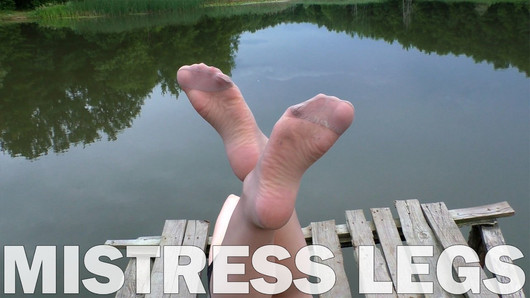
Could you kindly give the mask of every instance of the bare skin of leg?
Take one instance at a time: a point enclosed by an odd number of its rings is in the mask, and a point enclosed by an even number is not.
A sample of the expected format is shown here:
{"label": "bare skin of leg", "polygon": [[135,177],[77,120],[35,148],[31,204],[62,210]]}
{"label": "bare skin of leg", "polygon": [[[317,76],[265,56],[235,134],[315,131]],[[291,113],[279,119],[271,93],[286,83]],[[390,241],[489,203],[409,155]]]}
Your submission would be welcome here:
{"label": "bare skin of leg", "polygon": [[[237,176],[244,179],[252,165],[242,165],[231,153],[246,150],[247,156],[260,156],[254,152],[265,151],[255,170],[245,180],[242,199],[238,205],[238,198],[234,196],[229,197],[222,210],[213,235],[221,234],[220,239],[226,238],[222,244],[248,244],[249,239],[253,240],[251,244],[251,252],[262,245],[273,243],[285,246],[293,246],[297,248],[287,250],[295,253],[305,244],[296,215],[293,211],[296,194],[301,176],[305,170],[328,149],[351,122],[353,117],[353,107],[349,104],[334,98],[321,95],[305,103],[290,108],[279,121],[273,132],[273,136],[265,149],[263,145],[266,140],[258,128],[239,91],[228,77],[221,74],[218,70],[201,65],[191,70],[185,69],[184,76],[180,75],[179,82],[183,86],[194,106],[203,117],[214,126],[223,138],[229,159]],[[225,103],[224,108],[236,114],[251,116],[232,119],[232,123],[222,120],[221,112],[216,115],[209,111],[206,101],[231,99],[230,104]],[[250,142],[238,141],[230,131],[247,134],[248,139],[255,139]],[[280,295],[291,298],[300,293],[293,287]],[[186,85],[186,76],[188,71],[201,77]],[[251,129],[234,130],[230,125],[241,125]],[[227,230],[227,217],[234,211]],[[297,241],[293,241],[293,234],[298,234]],[[246,233],[242,233],[241,226],[245,228]],[[252,297],[256,297],[258,293],[252,293]],[[230,227],[235,224],[238,228]],[[220,105],[216,105],[217,112]],[[252,159],[248,163],[253,163]]]}
{"label": "bare skin of leg", "polygon": [[[238,87],[233,83],[231,79],[216,68],[201,64],[195,65],[182,67],[177,74],[177,79],[180,85],[187,95],[192,105],[203,118],[213,126],[223,139],[230,164],[236,176],[243,181],[251,170],[255,167],[268,139],[260,130]],[[275,233],[274,243],[285,248],[290,252],[295,253],[306,245],[306,244],[296,212],[294,211],[289,222]],[[227,199],[222,208],[216,222],[212,238],[212,245],[221,245],[231,216],[239,200],[237,196],[231,195]],[[285,297],[301,298],[310,296],[299,291],[293,286],[283,293],[273,296],[278,298]],[[294,258],[277,262],[291,269],[294,278],[303,278],[307,276],[298,271],[294,263]],[[210,249],[210,264],[213,254]]]}

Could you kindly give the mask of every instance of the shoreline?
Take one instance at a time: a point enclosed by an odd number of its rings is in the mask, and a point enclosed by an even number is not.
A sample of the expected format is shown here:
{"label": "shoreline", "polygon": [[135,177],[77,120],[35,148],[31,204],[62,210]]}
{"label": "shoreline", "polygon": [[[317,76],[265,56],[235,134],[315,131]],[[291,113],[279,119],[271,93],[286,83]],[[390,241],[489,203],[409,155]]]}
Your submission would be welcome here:
{"label": "shoreline", "polygon": [[[26,23],[37,22],[45,18],[37,16],[37,11],[41,8],[37,8],[32,10],[16,11],[0,11],[0,25],[4,24],[19,23]],[[234,1],[218,0],[207,3],[204,3],[201,8],[222,7],[239,6],[281,3],[293,2],[290,0],[244,0]],[[115,17],[112,15],[101,14],[93,15],[81,15],[83,14],[72,17],[58,17],[55,19],[88,19],[106,17]],[[149,15],[162,14],[165,12],[139,12],[134,13],[126,14],[131,16],[138,15]],[[50,8],[61,6],[65,4],[56,4],[45,7]]]}
{"label": "shoreline", "polygon": [[17,23],[21,23],[30,22],[38,19],[33,16],[30,15],[35,11],[33,10],[30,11],[0,11],[0,25],[2,24]]}
{"label": "shoreline", "polygon": [[[5,11],[0,10],[0,25],[22,23],[32,23],[47,20],[76,20],[115,17],[115,15],[102,13],[103,14],[91,14],[80,11],[79,14],[68,16],[61,16],[59,15],[47,18],[39,15],[39,11],[45,11],[48,9],[58,8],[66,5],[71,2],[67,2],[64,4],[59,4],[49,5],[45,7],[41,7],[30,10],[23,10],[19,11],[15,10]],[[364,4],[384,2],[384,0],[359,0],[355,1],[349,0],[338,0],[327,2],[318,1],[311,0],[307,1],[299,0],[211,0],[199,5],[199,8],[232,7],[245,6],[275,4],[288,3],[310,5],[347,5]],[[527,0],[449,0],[441,2],[467,2],[489,6],[498,3],[523,3]],[[171,13],[171,11],[163,12],[148,12],[132,12],[124,15],[134,16],[135,15],[159,15],[167,13]]]}

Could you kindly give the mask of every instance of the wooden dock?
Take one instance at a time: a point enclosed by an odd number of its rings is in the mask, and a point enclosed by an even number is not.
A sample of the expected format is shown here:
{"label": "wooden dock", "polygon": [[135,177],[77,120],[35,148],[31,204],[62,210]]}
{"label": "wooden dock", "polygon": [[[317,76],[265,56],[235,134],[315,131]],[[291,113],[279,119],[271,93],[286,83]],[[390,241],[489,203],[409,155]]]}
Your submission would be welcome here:
{"label": "wooden dock", "polygon": [[[493,294],[481,283],[481,294],[474,294],[469,291],[463,295],[456,295],[446,292],[438,283],[433,274],[436,270],[436,261],[443,250],[455,245],[463,245],[471,247],[479,256],[481,263],[465,263],[465,266],[474,266],[479,268],[481,280],[488,278],[483,268],[485,253],[491,248],[505,243],[496,219],[513,215],[514,211],[507,202],[503,202],[477,207],[448,210],[444,202],[420,204],[418,200],[395,201],[395,207],[400,218],[396,219],[392,216],[390,208],[370,208],[371,221],[367,220],[363,210],[346,210],[346,223],[337,225],[334,220],[315,222],[302,229],[308,244],[321,244],[333,251],[334,257],[322,262],[333,269],[336,275],[336,282],[334,288],[318,297],[349,298],[352,294],[344,266],[359,266],[352,264],[344,264],[341,247],[353,247],[355,260],[359,262],[359,247],[364,246],[376,247],[373,251],[375,281],[381,282],[385,281],[392,282],[393,294],[365,294],[368,297],[525,297],[522,289],[515,293],[504,295]],[[198,220],[167,220],[161,236],[140,237],[132,240],[110,240],[105,243],[120,248],[138,245],[148,246],[183,245],[192,245],[198,247],[207,253],[211,239],[208,235],[209,222]],[[413,275],[414,282],[433,281],[433,294],[422,295],[416,294],[396,294],[397,274],[397,247],[402,246],[433,246],[433,257],[413,257],[413,263],[428,264],[430,274]],[[163,258],[156,258],[152,264],[151,279],[151,293],[144,295],[136,294],[135,259],[131,258],[125,272],[125,285],[117,292],[116,297],[170,297],[168,294],[163,295]],[[197,295],[189,293],[187,287],[180,283],[179,294],[172,294],[171,297],[197,297]],[[461,233],[460,226],[472,225],[468,240]],[[464,264],[463,258],[454,258],[453,270]],[[500,282],[507,283],[507,277],[495,276]],[[501,257],[502,262],[512,262],[506,257]],[[353,293],[354,297],[360,294]]]}

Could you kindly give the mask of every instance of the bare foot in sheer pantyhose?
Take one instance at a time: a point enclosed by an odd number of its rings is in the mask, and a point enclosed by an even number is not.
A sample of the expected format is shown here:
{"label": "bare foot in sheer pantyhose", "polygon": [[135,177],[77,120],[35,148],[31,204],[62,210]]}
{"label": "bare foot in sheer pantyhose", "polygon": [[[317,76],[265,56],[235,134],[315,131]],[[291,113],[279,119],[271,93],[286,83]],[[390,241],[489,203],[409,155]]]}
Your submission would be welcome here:
{"label": "bare foot in sheer pantyhose", "polygon": [[[353,107],[350,103],[331,96],[319,95],[312,99],[288,109],[277,124],[273,132],[280,136],[274,138],[273,144],[266,145],[271,148],[266,153],[262,168],[266,172],[264,185],[272,183],[276,189],[275,192],[290,191],[293,185],[297,187],[302,174],[310,164],[305,167],[305,159],[316,161],[334,142],[338,136],[350,125],[353,118]],[[236,176],[243,180],[254,167],[268,140],[260,130],[238,87],[225,75],[219,69],[202,64],[181,67],[177,74],[177,80],[197,112],[219,132],[225,145],[229,161]],[[258,199],[255,207],[259,209],[259,224],[264,227],[277,228],[278,223],[284,225],[284,221],[277,222],[276,218],[267,219],[264,201],[278,202],[278,200]],[[272,209],[285,205],[290,207],[281,212],[274,212],[275,217],[283,218],[282,212],[291,214],[294,207],[294,200],[289,200],[289,205],[282,200],[280,205],[270,205]],[[277,194],[269,194],[261,186],[258,197],[273,197]],[[287,150],[281,149],[283,142],[287,142]],[[276,172],[277,168],[283,171]]]}
{"label": "bare foot in sheer pantyhose", "polygon": [[305,171],[327,151],[350,125],[353,119],[354,111],[352,104],[334,97],[320,94],[300,104],[288,108],[273,128],[271,135],[256,166],[244,181],[242,197],[249,202],[247,213],[249,222],[253,222],[257,226],[264,229],[278,229],[287,223],[293,211],[301,178]]}
{"label": "bare foot in sheer pantyhose", "polygon": [[[202,64],[182,67],[178,72],[177,79],[197,112],[217,130],[223,139],[233,171],[241,180],[245,179],[241,205],[237,196],[230,196],[224,204],[216,223],[212,241],[213,245],[247,244],[255,248],[261,245],[274,243],[283,246],[294,255],[305,243],[294,207],[301,176],[307,168],[328,150],[344,130],[350,125],[353,118],[353,106],[349,103],[330,96],[319,95],[312,99],[288,109],[275,126],[269,142],[259,129],[237,86],[225,75],[215,68]],[[309,297],[292,287],[287,292],[273,297]],[[279,261],[288,267],[295,276],[301,277],[291,260]]]}
{"label": "bare foot in sheer pantyhose", "polygon": [[267,139],[258,127],[251,112],[243,98],[239,89],[228,76],[222,73],[219,69],[202,64],[181,67],[177,73],[177,80],[180,86],[184,90],[193,106],[200,115],[215,128],[223,140],[229,161],[236,176],[242,181],[254,167],[262,149]]}

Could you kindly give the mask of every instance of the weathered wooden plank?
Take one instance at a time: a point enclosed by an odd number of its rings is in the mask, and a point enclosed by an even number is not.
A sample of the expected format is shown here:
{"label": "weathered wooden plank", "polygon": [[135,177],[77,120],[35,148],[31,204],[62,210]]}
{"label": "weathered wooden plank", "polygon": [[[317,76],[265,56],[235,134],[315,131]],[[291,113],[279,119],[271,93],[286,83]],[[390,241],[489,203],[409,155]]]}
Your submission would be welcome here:
{"label": "weathered wooden plank", "polygon": [[187,220],[166,220],[163,230],[160,243],[161,249],[161,257],[156,259],[152,269],[151,276],[151,294],[146,294],[145,298],[152,298],[169,297],[169,294],[164,294],[164,268],[163,270],[164,256],[163,247],[167,245],[172,246],[182,245],[184,237]]}
{"label": "weathered wooden plank", "polygon": [[[359,265],[359,246],[369,246],[374,248],[374,281],[382,282],[385,281],[392,281],[384,258],[379,248],[375,244],[373,237],[373,233],[364,215],[363,210],[348,210],[346,213],[346,217],[347,225],[351,235],[351,240],[354,251],[354,257]],[[395,290],[394,293],[385,295],[375,294],[367,294],[366,297],[396,297]]]}
{"label": "weathered wooden plank", "polygon": [[427,282],[429,281],[433,283],[433,295],[424,295],[427,297],[451,297],[453,296],[442,289],[435,275],[436,271],[436,263],[440,254],[443,249],[429,226],[423,215],[420,204],[418,200],[407,200],[405,201],[396,201],[395,204],[400,219],[402,230],[406,240],[406,242],[409,246],[422,245],[427,245],[433,247],[433,257],[415,257],[415,263],[428,264],[430,275],[421,274],[418,277],[421,282]]}
{"label": "weathered wooden plank", "polygon": [[449,211],[450,217],[460,226],[468,224],[476,224],[482,221],[488,222],[497,218],[505,217],[514,215],[515,213],[514,209],[510,206],[508,202],[504,201],[497,203],[468,208],[454,209]]}
{"label": "weathered wooden plank", "polygon": [[[182,245],[187,246],[195,246],[199,248],[204,251],[206,247],[208,238],[208,228],[209,224],[207,221],[197,220],[188,220],[186,230],[183,241]],[[182,298],[188,298],[197,297],[197,294],[191,294],[182,277],[179,281],[179,289],[178,294],[171,294],[170,297],[175,298],[177,297]],[[206,265],[206,259],[205,262]]]}
{"label": "weathered wooden plank", "polygon": [[336,280],[334,287],[329,291],[320,295],[321,298],[351,297],[351,292],[348,280],[344,268],[344,263],[339,240],[335,232],[335,220],[328,220],[330,221],[316,222],[311,223],[312,231],[313,243],[324,246],[331,250],[334,256],[332,259],[324,260],[320,262],[330,267],[335,272]]}
{"label": "weathered wooden plank", "polygon": [[[373,220],[386,261],[390,275],[393,281],[394,287],[397,285],[397,247],[403,245],[402,241],[396,226],[391,212],[389,208],[370,208]],[[412,294],[403,295],[398,293],[398,297],[419,297],[419,296]],[[415,281],[415,276],[411,278]]]}
{"label": "weathered wooden plank", "polygon": [[115,298],[142,298],[145,296],[142,294],[136,294],[136,259],[131,257],[124,273],[124,284],[120,290],[116,294]]}
{"label": "weathered wooden plank", "polygon": [[209,222],[204,220],[188,220],[185,236],[183,241],[183,245],[195,246],[203,250],[207,247],[208,241],[208,234]]}
{"label": "weathered wooden plank", "polygon": [[371,213],[381,245],[391,277],[395,285],[397,282],[397,265],[396,248],[403,244],[400,237],[393,219],[391,212],[389,208],[371,208]]}
{"label": "weathered wooden plank", "polygon": [[[460,230],[452,218],[446,206],[442,201],[438,203],[430,203],[421,205],[425,216],[434,233],[444,249],[454,245],[467,245],[466,241],[460,231]],[[473,266],[479,267],[480,275],[480,279],[483,280],[487,278],[484,271],[478,262],[474,263],[467,263],[461,258],[455,258],[453,264],[454,271],[459,267],[464,266],[470,267]],[[481,283],[480,294],[475,294],[469,291],[464,294],[468,297],[497,297],[499,296],[492,293]]]}
{"label": "weathered wooden plank", "polygon": [[104,245],[110,245],[120,249],[124,249],[128,246],[157,246],[160,244],[160,240],[161,236],[143,236],[136,239],[113,240],[107,240]]}
{"label": "weathered wooden plank", "polygon": [[[480,223],[488,223],[492,221],[496,218],[504,217],[513,215],[514,211],[506,201],[498,203],[475,207],[450,210],[449,212],[457,225],[462,226],[470,225]],[[159,245],[160,241],[160,236],[145,236],[137,239],[119,240],[108,240],[105,244],[111,245],[118,248],[124,248],[128,245]],[[348,228],[346,224],[340,224],[334,227],[339,238],[342,247],[351,247],[352,241]],[[310,225],[302,228],[302,232],[308,244],[312,244],[311,227]],[[399,232],[402,236],[401,225],[398,219],[394,219]],[[375,226],[371,221],[367,221],[369,228],[373,231],[375,231]],[[374,235],[375,244],[379,243],[378,235]],[[208,245],[211,243],[211,236],[208,240]],[[208,254],[208,246],[205,253]]]}
{"label": "weathered wooden plank", "polygon": [[[486,252],[496,246],[506,244],[501,230],[497,223],[493,225],[485,225],[473,226],[472,234],[479,234],[480,238],[478,242],[479,250],[480,251]],[[520,290],[514,293],[510,294],[505,294],[499,295],[504,298],[506,297],[515,298],[523,298],[526,296],[521,288]],[[497,280],[502,283],[506,283],[510,282],[510,279],[504,276],[492,274],[497,278]],[[503,256],[499,258],[503,262],[513,264],[512,260],[508,256]],[[512,272],[509,276],[516,276],[516,274]],[[511,270],[514,268],[510,267],[511,268],[505,268],[505,270]]]}

